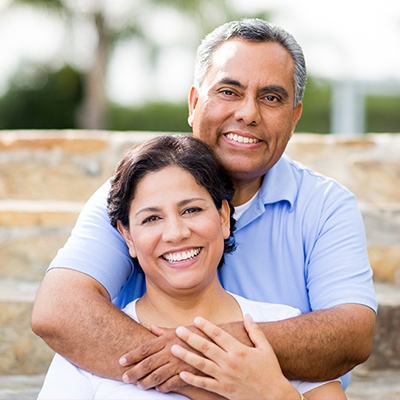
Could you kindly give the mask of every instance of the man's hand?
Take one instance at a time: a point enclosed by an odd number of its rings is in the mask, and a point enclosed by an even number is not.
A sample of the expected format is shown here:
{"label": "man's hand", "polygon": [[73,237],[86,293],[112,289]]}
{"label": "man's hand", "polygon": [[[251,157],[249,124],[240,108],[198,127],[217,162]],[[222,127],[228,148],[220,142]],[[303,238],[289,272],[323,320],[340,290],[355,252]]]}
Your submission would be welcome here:
{"label": "man's hand", "polygon": [[179,373],[184,370],[188,370],[199,373],[199,372],[171,354],[171,347],[176,344],[187,347],[183,341],[177,337],[175,330],[162,328],[152,325],[151,328],[152,333],[156,334],[158,337],[148,342],[143,344],[121,357],[120,362],[121,366],[130,368],[123,374],[123,382],[137,384],[139,388],[145,390],[156,387],[159,391],[164,392],[177,391],[187,384],[179,378]]}

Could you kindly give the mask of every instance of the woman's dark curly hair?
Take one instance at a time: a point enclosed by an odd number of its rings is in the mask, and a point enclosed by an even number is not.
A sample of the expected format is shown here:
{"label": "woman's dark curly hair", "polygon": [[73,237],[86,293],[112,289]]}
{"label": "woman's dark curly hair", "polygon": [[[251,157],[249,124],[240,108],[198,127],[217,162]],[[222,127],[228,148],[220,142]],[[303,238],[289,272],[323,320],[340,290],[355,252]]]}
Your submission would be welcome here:
{"label": "woman's dark curly hair", "polygon": [[[230,235],[225,241],[224,254],[233,252],[236,246],[233,234],[235,223],[233,216],[234,209],[230,202],[234,193],[234,188],[232,182],[223,168],[216,159],[208,145],[190,135],[160,135],[130,149],[119,163],[114,175],[111,179],[111,188],[107,199],[109,216],[112,226],[117,227],[117,221],[121,221],[124,227],[129,228],[129,216],[130,206],[135,194],[136,188],[141,179],[145,177],[148,173],[157,171],[169,166],[177,166],[190,173],[199,185],[205,188],[211,196],[217,209],[221,209],[223,200],[227,200],[230,207]],[[223,265],[224,259],[223,256],[218,267]]]}

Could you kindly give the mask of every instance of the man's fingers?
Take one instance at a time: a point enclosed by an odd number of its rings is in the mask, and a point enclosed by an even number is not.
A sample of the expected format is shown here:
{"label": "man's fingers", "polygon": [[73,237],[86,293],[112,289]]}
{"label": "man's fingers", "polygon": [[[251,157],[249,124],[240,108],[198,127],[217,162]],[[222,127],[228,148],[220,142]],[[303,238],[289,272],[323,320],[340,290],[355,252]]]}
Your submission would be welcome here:
{"label": "man's fingers", "polygon": [[122,378],[125,383],[136,383],[146,377],[153,372],[153,376],[152,379],[156,382],[154,386],[164,382],[165,380],[170,378],[171,376],[169,373],[162,382],[155,371],[168,362],[168,354],[161,353],[157,353],[152,355],[135,365],[124,373]]}
{"label": "man's fingers", "polygon": [[159,384],[156,388],[158,391],[163,393],[176,392],[186,385],[186,383],[182,381],[182,380],[179,375],[175,375],[168,380],[160,385]]}
{"label": "man's fingers", "polygon": [[[156,387],[159,387],[178,373],[174,368],[174,367],[169,364],[165,364],[160,367],[136,382],[137,385],[140,389],[145,390]],[[175,382],[176,386],[179,387],[179,382]],[[184,384],[179,378],[182,386]]]}
{"label": "man's fingers", "polygon": [[121,357],[119,361],[120,365],[125,367],[130,366],[136,364],[150,356],[162,350],[166,346],[163,342],[156,339],[139,346],[135,349],[125,354]]}

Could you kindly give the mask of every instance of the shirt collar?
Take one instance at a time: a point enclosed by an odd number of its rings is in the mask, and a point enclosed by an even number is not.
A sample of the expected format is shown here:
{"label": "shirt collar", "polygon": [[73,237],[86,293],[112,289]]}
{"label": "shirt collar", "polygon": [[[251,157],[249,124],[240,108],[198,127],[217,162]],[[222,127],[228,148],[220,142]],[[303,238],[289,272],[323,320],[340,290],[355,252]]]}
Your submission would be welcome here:
{"label": "shirt collar", "polygon": [[264,177],[260,192],[260,200],[265,204],[271,204],[283,201],[288,201],[290,205],[290,211],[292,211],[296,196],[297,191],[296,188],[297,186],[292,167],[291,168],[292,160],[287,155],[283,155],[278,161],[267,173]]}

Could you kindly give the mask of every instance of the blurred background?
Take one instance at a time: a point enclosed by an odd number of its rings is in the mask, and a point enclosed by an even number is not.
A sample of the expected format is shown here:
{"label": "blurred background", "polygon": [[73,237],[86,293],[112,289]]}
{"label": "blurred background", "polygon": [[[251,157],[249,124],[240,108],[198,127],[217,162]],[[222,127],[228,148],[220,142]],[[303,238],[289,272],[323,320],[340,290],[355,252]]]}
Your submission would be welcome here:
{"label": "blurred background", "polygon": [[316,0],[162,0],[0,0],[0,129],[67,129],[71,128],[121,130],[172,131],[187,132],[187,93],[192,82],[195,51],[203,36],[222,23],[243,17],[260,17],[282,26],[296,37],[305,53],[309,74],[302,117],[295,131],[311,133],[382,133],[400,132],[400,2],[391,0],[338,0],[334,2],[323,2]]}

